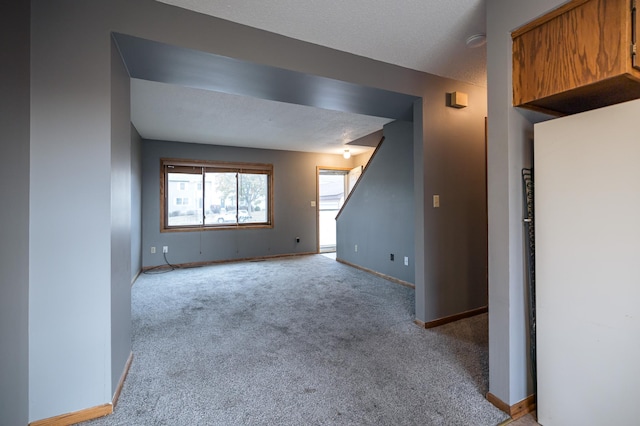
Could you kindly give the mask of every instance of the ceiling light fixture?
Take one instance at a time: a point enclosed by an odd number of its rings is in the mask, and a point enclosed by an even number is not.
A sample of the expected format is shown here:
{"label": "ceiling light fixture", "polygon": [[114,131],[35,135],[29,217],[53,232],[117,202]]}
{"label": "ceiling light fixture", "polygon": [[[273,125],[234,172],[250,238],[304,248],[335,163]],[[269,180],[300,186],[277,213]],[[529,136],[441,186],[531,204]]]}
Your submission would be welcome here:
{"label": "ceiling light fixture", "polygon": [[466,47],[469,48],[477,48],[482,46],[486,44],[486,36],[483,32],[478,34],[472,35],[466,39]]}
{"label": "ceiling light fixture", "polygon": [[347,149],[345,149],[343,155],[343,156],[345,159],[349,159],[351,156],[351,154],[349,150]]}

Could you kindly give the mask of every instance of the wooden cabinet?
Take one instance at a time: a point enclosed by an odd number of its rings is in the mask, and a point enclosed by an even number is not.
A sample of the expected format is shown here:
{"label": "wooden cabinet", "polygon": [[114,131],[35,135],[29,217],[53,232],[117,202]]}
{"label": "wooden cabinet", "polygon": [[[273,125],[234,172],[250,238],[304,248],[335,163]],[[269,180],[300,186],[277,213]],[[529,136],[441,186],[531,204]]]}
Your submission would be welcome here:
{"label": "wooden cabinet", "polygon": [[634,99],[640,98],[640,59],[636,65],[635,45],[637,32],[635,20],[635,0],[574,0],[513,32],[513,105],[560,115],[572,114]]}

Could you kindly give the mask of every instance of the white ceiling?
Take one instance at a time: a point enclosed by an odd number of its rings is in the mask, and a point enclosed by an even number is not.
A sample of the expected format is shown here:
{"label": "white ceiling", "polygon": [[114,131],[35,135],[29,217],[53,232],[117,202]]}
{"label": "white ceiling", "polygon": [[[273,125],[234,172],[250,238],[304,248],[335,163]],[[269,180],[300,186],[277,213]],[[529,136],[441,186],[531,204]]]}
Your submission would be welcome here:
{"label": "white ceiling", "polygon": [[[346,143],[365,136],[382,128],[391,119],[354,114],[217,92],[137,79],[131,80],[133,122],[143,138],[243,147],[333,153],[342,153]],[[371,148],[365,147],[347,146],[351,153],[356,155]]]}
{"label": "white ceiling", "polygon": [[[331,0],[302,2],[298,0],[157,0],[165,3],[320,45],[389,63],[486,87],[486,48],[467,49],[465,43],[469,36],[485,32],[485,0]],[[164,140],[330,153],[341,153],[346,142],[377,131],[389,120],[264,100],[142,80],[132,79],[132,121],[143,138]]]}
{"label": "white ceiling", "polygon": [[485,32],[485,0],[328,0],[318,1],[278,0],[157,0],[162,2],[297,39],[389,63],[482,86],[486,86],[486,48],[467,49],[465,42],[469,36]]}

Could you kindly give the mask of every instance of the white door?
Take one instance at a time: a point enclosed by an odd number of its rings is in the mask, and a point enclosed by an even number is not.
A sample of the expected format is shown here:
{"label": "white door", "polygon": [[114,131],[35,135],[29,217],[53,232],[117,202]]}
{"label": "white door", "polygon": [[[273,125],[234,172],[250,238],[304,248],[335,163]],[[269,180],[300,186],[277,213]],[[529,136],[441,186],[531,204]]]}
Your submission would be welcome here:
{"label": "white door", "polygon": [[640,100],[549,121],[535,125],[535,190],[538,407],[538,421],[544,425],[639,425],[638,405],[640,399]]}
{"label": "white door", "polygon": [[363,166],[361,165],[350,170],[348,174],[348,193],[350,193],[359,179],[361,175],[363,170]]}

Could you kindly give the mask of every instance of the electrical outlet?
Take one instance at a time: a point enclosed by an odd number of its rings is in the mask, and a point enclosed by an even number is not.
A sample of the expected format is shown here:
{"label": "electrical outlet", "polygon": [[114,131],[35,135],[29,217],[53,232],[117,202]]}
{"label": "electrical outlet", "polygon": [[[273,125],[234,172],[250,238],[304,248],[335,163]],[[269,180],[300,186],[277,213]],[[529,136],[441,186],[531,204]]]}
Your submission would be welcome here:
{"label": "electrical outlet", "polygon": [[438,195],[433,195],[433,207],[435,208],[439,208],[440,206],[440,196]]}
{"label": "electrical outlet", "polygon": [[153,245],[150,249],[151,254],[155,254],[156,252],[156,247],[154,246]]}
{"label": "electrical outlet", "polygon": [[163,246],[163,253],[168,253],[168,246]]}
{"label": "electrical outlet", "polygon": [[394,256],[395,258],[394,254],[390,254],[390,261],[394,261]]}
{"label": "electrical outlet", "polygon": [[300,243],[300,237],[296,237],[296,243]]}
{"label": "electrical outlet", "polygon": [[409,260],[408,256],[405,256],[404,259],[404,264],[405,266],[409,266]]}
{"label": "electrical outlet", "polygon": [[358,246],[356,243],[355,246],[354,251],[357,252],[358,252]]}

